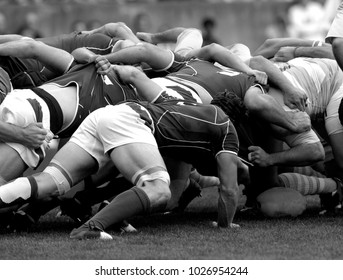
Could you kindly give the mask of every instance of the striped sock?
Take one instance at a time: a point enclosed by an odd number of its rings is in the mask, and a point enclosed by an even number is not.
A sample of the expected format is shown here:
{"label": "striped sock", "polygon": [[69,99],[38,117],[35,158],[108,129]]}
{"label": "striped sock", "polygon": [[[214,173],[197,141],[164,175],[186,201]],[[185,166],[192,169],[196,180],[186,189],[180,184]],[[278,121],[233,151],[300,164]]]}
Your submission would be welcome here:
{"label": "striped sock", "polygon": [[296,173],[285,173],[278,175],[279,180],[281,184],[285,187],[294,189],[298,191],[304,195],[311,195],[325,193],[330,193],[334,191],[337,187],[336,183],[333,179],[329,178],[320,178],[312,176],[308,176]]}

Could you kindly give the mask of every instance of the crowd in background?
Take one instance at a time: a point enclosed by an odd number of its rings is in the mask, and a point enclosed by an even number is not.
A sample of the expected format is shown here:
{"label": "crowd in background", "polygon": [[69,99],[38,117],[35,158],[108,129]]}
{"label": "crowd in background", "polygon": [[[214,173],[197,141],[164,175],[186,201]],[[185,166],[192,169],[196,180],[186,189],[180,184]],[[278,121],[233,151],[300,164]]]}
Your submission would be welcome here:
{"label": "crowd in background", "polygon": [[[288,3],[288,7],[287,11],[276,12],[271,21],[265,28],[265,38],[278,38],[287,37],[322,40],[327,32],[340,0],[283,0],[278,2]],[[54,34],[45,34],[40,13],[32,9],[33,6],[48,5],[57,3],[63,5],[68,4],[85,5],[108,4],[115,5],[124,4],[164,2],[178,2],[167,0],[146,0],[142,1],[130,0],[65,0],[61,1],[53,0],[15,0],[11,1],[0,1],[3,8],[0,14],[0,34],[16,33],[33,38],[56,35]],[[220,19],[213,16],[204,14],[203,18],[199,19],[197,28],[202,28],[205,43],[216,42],[221,43],[220,35],[217,31]],[[153,29],[155,23],[151,16],[142,11],[137,14],[130,27],[136,31],[147,31]],[[96,19],[76,18],[71,23],[69,28],[66,32],[77,30],[89,30],[98,27],[103,24],[102,19]],[[21,17],[21,24],[14,29],[6,14],[6,5],[17,6],[23,9],[27,8],[26,16]],[[212,0],[206,2],[213,3],[228,2],[232,3],[237,1]],[[173,27],[167,24],[158,27],[159,31]]]}

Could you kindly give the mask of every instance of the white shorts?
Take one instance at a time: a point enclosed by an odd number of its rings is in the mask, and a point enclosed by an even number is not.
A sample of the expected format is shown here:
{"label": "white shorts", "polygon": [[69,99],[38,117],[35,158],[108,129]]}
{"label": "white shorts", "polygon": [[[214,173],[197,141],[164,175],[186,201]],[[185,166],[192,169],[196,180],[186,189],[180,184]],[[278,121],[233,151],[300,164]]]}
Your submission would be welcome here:
{"label": "white shorts", "polygon": [[176,53],[183,56],[186,56],[190,51],[199,49],[202,47],[203,41],[202,34],[200,30],[193,28],[189,28],[187,29],[186,29],[178,36],[176,44],[174,51]]}
{"label": "white shorts", "polygon": [[240,43],[238,43],[225,47],[228,49],[233,53],[239,57],[248,65],[249,65],[250,60],[252,56],[251,57],[251,52],[248,46],[245,45]]}
{"label": "white shorts", "polygon": [[[0,106],[0,120],[4,122],[16,125],[21,127],[25,127],[32,123],[38,122],[36,116],[34,109],[30,103],[29,103],[28,99],[32,99],[37,101],[41,107],[42,117],[42,121],[44,129],[50,129],[50,113],[47,105],[43,99],[42,99],[32,91],[28,89],[21,89],[19,90],[15,90],[8,94]],[[45,157],[45,153],[48,143],[44,142],[40,149],[35,150],[27,148],[27,147],[19,143],[7,142],[6,144],[8,145],[18,152],[23,161],[31,168],[37,167],[41,160]]]}
{"label": "white shorts", "polygon": [[343,27],[342,29],[343,23],[343,1],[339,6],[337,10],[336,16],[335,16],[334,20],[333,20],[325,40],[328,43],[332,43],[332,39],[336,37],[341,38],[343,38]]}
{"label": "white shorts", "polygon": [[[141,143],[150,144],[157,147],[157,144],[152,131],[144,122],[140,117],[140,115],[129,106],[124,103],[119,105],[109,105],[103,108],[98,109],[91,113],[82,123],[73,135],[69,141],[78,145],[98,161],[98,168],[101,169],[110,159],[108,152],[114,148],[128,144],[137,143]],[[142,107],[140,108],[150,116],[149,112]]]}

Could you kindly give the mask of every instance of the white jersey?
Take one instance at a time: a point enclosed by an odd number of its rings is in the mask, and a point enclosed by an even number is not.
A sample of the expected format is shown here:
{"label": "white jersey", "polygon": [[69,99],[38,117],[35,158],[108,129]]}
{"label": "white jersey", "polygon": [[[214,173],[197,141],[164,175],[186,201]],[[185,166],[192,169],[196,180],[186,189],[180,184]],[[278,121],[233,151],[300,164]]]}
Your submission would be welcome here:
{"label": "white jersey", "polygon": [[283,73],[292,83],[296,87],[303,90],[306,94],[309,102],[306,111],[311,117],[315,117],[316,115],[325,113],[327,107],[333,95],[337,92],[341,85],[343,80],[343,74],[335,60],[319,58],[308,58],[302,57],[293,59],[288,62],[289,67]]}
{"label": "white jersey", "polygon": [[301,57],[290,60],[287,64],[287,66],[283,71],[284,74],[294,86],[304,91],[308,98],[308,106],[306,107],[306,111],[313,121],[325,117],[325,124],[328,135],[343,133],[343,128],[339,120],[338,113],[338,108],[343,95],[343,88],[342,84],[343,80],[343,73],[337,64],[336,60],[320,58],[309,58]]}

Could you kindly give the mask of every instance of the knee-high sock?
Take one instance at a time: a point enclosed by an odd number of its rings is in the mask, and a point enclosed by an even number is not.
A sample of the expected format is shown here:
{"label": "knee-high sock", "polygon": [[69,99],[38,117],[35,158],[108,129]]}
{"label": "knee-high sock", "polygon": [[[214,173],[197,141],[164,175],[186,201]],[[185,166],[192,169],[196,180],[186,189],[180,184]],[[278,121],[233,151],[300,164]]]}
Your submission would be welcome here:
{"label": "knee-high sock", "polygon": [[31,200],[36,198],[38,194],[38,188],[36,180],[31,176],[27,177],[22,177],[8,183],[0,187],[0,208],[2,208],[14,205],[22,205],[27,202]]}
{"label": "knee-high sock", "polygon": [[134,187],[129,190],[122,193],[115,197],[111,202],[111,203],[104,208],[89,220],[86,224],[92,221],[96,226],[104,230],[109,227],[126,219],[134,216],[140,214],[144,214],[150,211],[150,201],[148,197],[144,191],[136,187]]}
{"label": "knee-high sock", "polygon": [[294,189],[298,191],[304,195],[310,195],[326,193],[330,193],[336,190],[337,186],[336,182],[330,178],[320,178],[312,176],[308,176],[296,173],[283,173],[278,175],[279,180],[281,184],[285,187]]}

